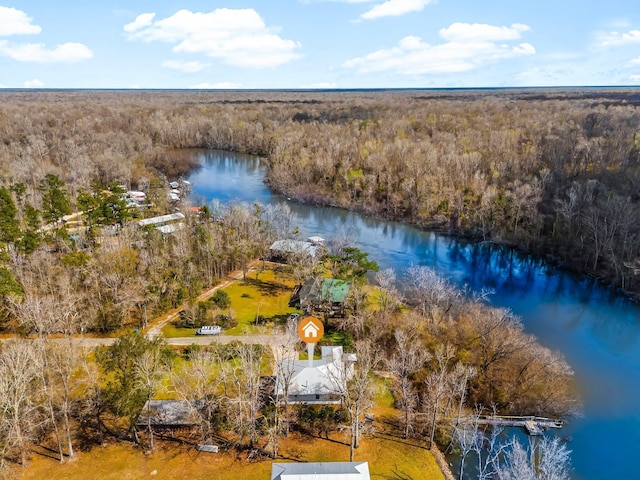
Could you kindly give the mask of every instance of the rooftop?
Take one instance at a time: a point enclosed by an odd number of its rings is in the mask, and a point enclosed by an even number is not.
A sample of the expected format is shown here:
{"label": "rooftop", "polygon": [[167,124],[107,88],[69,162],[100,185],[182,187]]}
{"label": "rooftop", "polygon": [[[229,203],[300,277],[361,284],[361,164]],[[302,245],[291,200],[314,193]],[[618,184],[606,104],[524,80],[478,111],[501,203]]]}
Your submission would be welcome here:
{"label": "rooftop", "polygon": [[192,419],[188,405],[181,401],[169,400],[151,400],[146,402],[136,423],[140,426],[148,424],[150,417],[150,425],[156,428],[161,427],[172,428],[193,426],[196,422]]}
{"label": "rooftop", "polygon": [[318,254],[318,246],[308,241],[295,240],[291,239],[284,239],[282,240],[278,240],[273,243],[270,248],[271,252],[282,255],[305,254],[314,257]]}
{"label": "rooftop", "polygon": [[149,218],[138,221],[138,226],[155,225],[162,224],[168,222],[180,220],[184,219],[185,215],[180,212],[170,214]]}
{"label": "rooftop", "polygon": [[321,301],[325,300],[337,303],[344,303],[349,292],[350,283],[346,281],[337,279],[329,278],[318,279],[310,278],[304,284],[299,294],[301,301]]}
{"label": "rooftop", "polygon": [[276,463],[272,464],[271,480],[358,480],[370,480],[368,462],[316,462],[314,463]]}

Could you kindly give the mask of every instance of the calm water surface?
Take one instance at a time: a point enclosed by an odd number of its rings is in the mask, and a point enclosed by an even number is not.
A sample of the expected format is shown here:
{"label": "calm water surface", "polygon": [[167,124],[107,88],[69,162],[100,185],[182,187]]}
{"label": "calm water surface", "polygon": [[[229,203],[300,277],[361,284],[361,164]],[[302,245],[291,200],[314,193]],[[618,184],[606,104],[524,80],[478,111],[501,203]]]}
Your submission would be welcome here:
{"label": "calm water surface", "polygon": [[585,480],[608,479],[640,479],[637,456],[640,452],[640,309],[634,304],[588,278],[575,276],[510,250],[456,240],[395,222],[378,220],[340,209],[301,205],[271,193],[263,182],[266,166],[256,157],[217,151],[197,151],[190,153],[200,157],[202,168],[188,179],[193,183],[192,202],[202,204],[217,200],[224,203],[231,201],[272,203],[286,202],[296,214],[295,223],[305,236],[318,235],[325,237],[355,233],[357,246],[368,253],[382,268],[393,267],[399,276],[411,264],[428,265],[457,285],[467,285],[476,291],[488,286],[496,291],[491,300],[494,305],[509,308],[522,317],[525,329],[538,337],[543,345],[562,353],[575,371],[582,393],[584,417],[572,420],[561,431],[562,437],[569,437],[575,479]]}

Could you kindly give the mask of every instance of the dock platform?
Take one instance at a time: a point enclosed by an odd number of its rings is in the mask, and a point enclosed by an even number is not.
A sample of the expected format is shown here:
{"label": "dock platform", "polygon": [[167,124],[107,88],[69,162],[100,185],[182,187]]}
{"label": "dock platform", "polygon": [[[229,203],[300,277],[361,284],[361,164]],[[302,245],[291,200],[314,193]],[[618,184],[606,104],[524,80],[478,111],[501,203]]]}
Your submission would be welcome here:
{"label": "dock platform", "polygon": [[559,419],[552,419],[543,417],[529,416],[481,416],[476,418],[468,418],[466,423],[475,423],[478,425],[491,425],[507,427],[519,427],[524,428],[529,435],[534,436],[542,435],[548,428],[562,428],[564,422]]}

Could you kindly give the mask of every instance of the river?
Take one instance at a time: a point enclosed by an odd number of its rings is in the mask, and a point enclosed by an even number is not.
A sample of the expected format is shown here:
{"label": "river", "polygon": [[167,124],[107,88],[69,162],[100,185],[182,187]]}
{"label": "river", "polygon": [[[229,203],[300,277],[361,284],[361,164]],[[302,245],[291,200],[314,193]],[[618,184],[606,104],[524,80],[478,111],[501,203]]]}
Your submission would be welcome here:
{"label": "river", "polygon": [[397,222],[374,219],[341,209],[303,205],[271,193],[263,182],[267,166],[256,157],[227,152],[198,150],[181,154],[199,156],[202,168],[188,177],[193,185],[192,201],[196,204],[231,201],[272,203],[286,201],[296,216],[295,224],[304,236],[317,235],[325,237],[348,234],[355,235],[356,244],[383,268],[393,267],[399,276],[411,264],[428,265],[455,284],[477,290],[486,287],[495,289],[490,301],[496,306],[507,307],[522,318],[525,329],[538,337],[542,344],[563,354],[575,372],[584,407],[584,417],[569,420],[562,430],[561,436],[571,438],[570,444],[574,480],[627,479],[640,478],[636,453],[640,451],[640,308],[626,298],[586,277],[577,276],[509,249],[454,239]]}

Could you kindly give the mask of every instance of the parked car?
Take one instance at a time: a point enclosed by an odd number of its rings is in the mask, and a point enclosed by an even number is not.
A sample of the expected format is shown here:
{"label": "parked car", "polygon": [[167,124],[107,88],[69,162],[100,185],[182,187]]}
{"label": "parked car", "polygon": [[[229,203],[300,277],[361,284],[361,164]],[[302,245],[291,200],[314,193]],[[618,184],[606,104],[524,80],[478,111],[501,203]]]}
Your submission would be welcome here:
{"label": "parked car", "polygon": [[298,321],[300,317],[300,314],[296,313],[293,313],[288,316],[287,321]]}
{"label": "parked car", "polygon": [[218,335],[222,333],[222,327],[217,325],[213,326],[203,326],[197,329],[196,334],[197,335]]}

